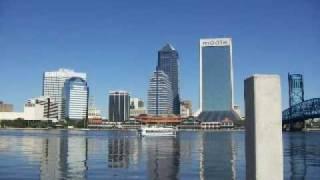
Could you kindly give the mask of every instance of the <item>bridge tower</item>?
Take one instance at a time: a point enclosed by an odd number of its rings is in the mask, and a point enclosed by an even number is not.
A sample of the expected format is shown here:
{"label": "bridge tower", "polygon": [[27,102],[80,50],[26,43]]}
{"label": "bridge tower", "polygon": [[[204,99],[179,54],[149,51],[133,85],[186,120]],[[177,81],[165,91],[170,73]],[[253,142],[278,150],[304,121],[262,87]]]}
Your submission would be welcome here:
{"label": "bridge tower", "polygon": [[303,78],[302,74],[290,74],[289,72],[288,76],[289,90],[289,106],[291,107],[295,105],[304,101],[304,93]]}
{"label": "bridge tower", "polygon": [[[289,110],[288,112],[290,117],[292,117],[299,113],[295,107],[294,109],[294,106],[302,102],[304,102],[304,93],[303,78],[302,74],[292,74],[288,73],[289,93]],[[300,121],[296,122],[293,121],[288,124],[284,125],[291,131],[300,130],[304,129],[305,123],[304,121]]]}

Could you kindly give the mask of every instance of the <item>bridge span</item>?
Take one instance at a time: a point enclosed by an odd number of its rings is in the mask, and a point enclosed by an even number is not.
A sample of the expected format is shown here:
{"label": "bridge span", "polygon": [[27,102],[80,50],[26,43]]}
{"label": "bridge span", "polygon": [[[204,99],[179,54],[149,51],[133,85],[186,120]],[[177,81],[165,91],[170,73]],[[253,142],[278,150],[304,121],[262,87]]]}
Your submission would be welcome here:
{"label": "bridge span", "polygon": [[292,106],[282,112],[282,123],[284,128],[290,128],[294,126],[295,125],[303,124],[304,126],[304,121],[309,119],[320,118],[320,98],[314,98],[302,102]]}

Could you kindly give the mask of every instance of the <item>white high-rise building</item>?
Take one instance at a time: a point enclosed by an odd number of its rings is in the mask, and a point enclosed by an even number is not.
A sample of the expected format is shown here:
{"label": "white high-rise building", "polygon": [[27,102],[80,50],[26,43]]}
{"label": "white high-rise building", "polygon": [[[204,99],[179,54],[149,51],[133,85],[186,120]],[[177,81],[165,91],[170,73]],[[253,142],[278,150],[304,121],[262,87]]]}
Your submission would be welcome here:
{"label": "white high-rise building", "polygon": [[173,96],[172,91],[171,84],[167,75],[162,71],[156,70],[150,80],[149,84],[148,97],[148,114],[157,116],[162,115],[169,115],[173,113],[172,109],[173,103],[173,99],[172,101]]}
{"label": "white high-rise building", "polygon": [[79,77],[85,80],[86,80],[86,73],[79,73],[72,70],[66,69],[59,69],[58,71],[46,72],[44,73],[43,78],[43,95],[51,97],[58,105],[58,119],[60,120],[64,118],[63,111],[62,98],[62,94],[64,86],[65,81],[73,77]]}
{"label": "white high-rise building", "polygon": [[87,83],[84,79],[77,77],[72,77],[65,82],[63,96],[63,101],[64,113],[66,118],[72,120],[77,120],[75,121],[82,120],[86,120],[88,115],[88,103],[89,89]]}

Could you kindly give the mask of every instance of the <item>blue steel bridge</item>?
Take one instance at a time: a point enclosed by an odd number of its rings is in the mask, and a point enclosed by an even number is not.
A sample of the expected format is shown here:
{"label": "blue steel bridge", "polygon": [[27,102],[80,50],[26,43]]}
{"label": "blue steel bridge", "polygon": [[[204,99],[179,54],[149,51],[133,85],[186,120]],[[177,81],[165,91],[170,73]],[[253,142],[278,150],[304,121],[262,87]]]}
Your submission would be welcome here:
{"label": "blue steel bridge", "polygon": [[292,106],[282,112],[282,122],[283,126],[288,126],[298,123],[304,123],[304,121],[309,119],[320,118],[320,98],[314,98],[299,103]]}

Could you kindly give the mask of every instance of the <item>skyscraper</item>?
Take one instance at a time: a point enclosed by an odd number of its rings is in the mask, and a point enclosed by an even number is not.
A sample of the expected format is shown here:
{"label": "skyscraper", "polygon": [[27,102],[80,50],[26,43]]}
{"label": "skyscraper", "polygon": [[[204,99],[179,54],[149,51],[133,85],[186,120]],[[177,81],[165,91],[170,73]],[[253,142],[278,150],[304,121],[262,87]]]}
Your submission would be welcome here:
{"label": "skyscraper", "polygon": [[172,110],[173,114],[179,115],[180,113],[180,105],[179,84],[179,63],[178,58],[179,60],[179,54],[171,44],[166,44],[162,49],[158,51],[158,59],[157,70],[160,70],[167,74],[170,82],[171,84],[172,92],[173,100],[172,98],[173,103]]}
{"label": "skyscraper", "polygon": [[289,92],[289,103],[290,107],[295,105],[296,104],[300,103],[304,101],[304,91],[303,82],[303,78],[302,74],[288,74]]}
{"label": "skyscraper", "polygon": [[129,120],[129,116],[130,110],[129,111],[130,101],[130,97],[127,91],[110,91],[109,94],[109,121],[117,122],[121,122]]}
{"label": "skyscraper", "polygon": [[233,111],[233,78],[232,55],[232,43],[231,38],[218,38],[214,39],[200,39],[200,111],[201,113],[198,118],[202,121],[221,121],[227,119],[232,120],[239,119],[238,115]]}
{"label": "skyscraper", "polygon": [[60,69],[57,71],[49,72],[45,72],[43,75],[43,96],[48,96],[54,100],[58,105],[58,119],[60,120],[64,117],[63,113],[62,100],[62,95],[65,81],[70,78],[75,77],[79,77],[83,79],[84,80],[86,80],[86,74],[84,73],[80,73],[72,71],[74,70],[64,69]]}
{"label": "skyscraper", "polygon": [[63,101],[64,113],[66,118],[72,120],[80,121],[81,120],[86,120],[88,115],[88,106],[89,88],[86,81],[84,79],[77,77],[73,77],[65,81],[63,96]]}
{"label": "skyscraper", "polygon": [[168,77],[163,71],[158,70],[154,72],[154,73],[150,80],[149,84],[148,97],[148,114],[153,115],[159,116],[160,115],[167,115],[172,114],[172,111],[173,101],[171,84]]}

